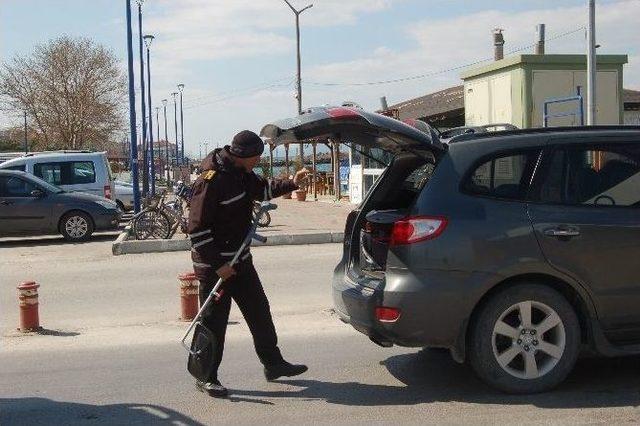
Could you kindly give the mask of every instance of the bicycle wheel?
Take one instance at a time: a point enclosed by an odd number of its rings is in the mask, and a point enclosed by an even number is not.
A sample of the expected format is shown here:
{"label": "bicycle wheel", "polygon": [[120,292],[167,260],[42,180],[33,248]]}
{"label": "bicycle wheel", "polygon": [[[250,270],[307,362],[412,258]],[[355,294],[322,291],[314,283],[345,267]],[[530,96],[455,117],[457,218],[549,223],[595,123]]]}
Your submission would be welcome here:
{"label": "bicycle wheel", "polygon": [[[271,221],[271,217],[269,213],[270,212],[264,212],[260,218],[258,225],[260,227],[268,227]],[[255,217],[255,212],[254,215]]]}
{"label": "bicycle wheel", "polygon": [[134,219],[132,228],[134,235],[137,240],[156,239],[168,239],[171,228],[171,222],[165,213],[158,210],[147,210],[142,212]]}

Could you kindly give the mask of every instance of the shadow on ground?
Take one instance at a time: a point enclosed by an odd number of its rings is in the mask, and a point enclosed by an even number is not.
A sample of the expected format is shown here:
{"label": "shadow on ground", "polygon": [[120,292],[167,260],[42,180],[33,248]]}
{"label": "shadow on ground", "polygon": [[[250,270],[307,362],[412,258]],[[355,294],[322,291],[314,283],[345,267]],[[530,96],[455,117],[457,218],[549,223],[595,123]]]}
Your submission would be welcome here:
{"label": "shadow on ground", "polygon": [[120,233],[114,232],[109,233],[93,234],[89,240],[82,242],[71,243],[64,240],[63,236],[44,236],[38,237],[12,238],[2,238],[0,241],[0,248],[32,247],[59,245],[66,245],[85,244],[95,242],[99,242],[114,241]]}
{"label": "shadow on ground", "polygon": [[202,424],[178,412],[161,406],[141,404],[127,404],[95,405],[55,401],[51,399],[28,397],[26,398],[0,398],[0,424],[54,425],[59,424],[69,425],[82,424],[116,424],[139,425],[202,425]]}
{"label": "shadow on ground", "polygon": [[[278,382],[301,388],[293,391],[232,391],[233,396],[242,401],[249,401],[255,397],[259,403],[265,398],[298,398],[312,400],[322,400],[334,404],[355,406],[412,405],[422,403],[450,401],[481,404],[531,405],[542,408],[584,408],[640,406],[640,356],[616,359],[584,359],[579,361],[571,375],[558,389],[547,393],[534,395],[507,395],[493,390],[477,379],[469,367],[455,363],[446,351],[424,350],[417,353],[394,356],[380,363],[401,383],[395,386],[366,384],[353,382],[339,383],[311,380],[283,380]],[[307,375],[314,375],[311,370]]]}

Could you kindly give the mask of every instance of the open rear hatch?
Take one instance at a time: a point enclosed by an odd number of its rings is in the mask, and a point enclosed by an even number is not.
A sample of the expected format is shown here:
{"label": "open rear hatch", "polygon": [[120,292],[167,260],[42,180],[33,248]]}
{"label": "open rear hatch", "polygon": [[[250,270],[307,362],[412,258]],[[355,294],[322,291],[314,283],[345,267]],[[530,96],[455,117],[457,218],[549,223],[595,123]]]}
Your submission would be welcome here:
{"label": "open rear hatch", "polygon": [[347,145],[366,155],[355,146],[367,149],[380,149],[394,154],[394,159],[385,172],[369,192],[358,210],[349,215],[345,229],[345,247],[350,247],[349,259],[345,266],[352,275],[366,274],[374,278],[384,274],[391,233],[395,222],[405,217],[422,187],[431,175],[434,165],[447,148],[441,142],[436,132],[426,123],[416,120],[404,122],[382,115],[351,107],[320,107],[309,109],[299,116],[264,125],[260,135],[275,145],[302,142],[329,140]]}
{"label": "open rear hatch", "polygon": [[379,148],[393,153],[406,152],[412,152],[418,155],[430,154],[435,155],[442,152],[446,149],[440,141],[435,131],[427,125],[421,130],[414,126],[380,114],[368,112],[352,107],[318,107],[310,109],[295,117],[278,121],[264,126],[261,131],[260,135],[276,145],[322,139],[326,138],[345,143],[359,145],[368,148]]}

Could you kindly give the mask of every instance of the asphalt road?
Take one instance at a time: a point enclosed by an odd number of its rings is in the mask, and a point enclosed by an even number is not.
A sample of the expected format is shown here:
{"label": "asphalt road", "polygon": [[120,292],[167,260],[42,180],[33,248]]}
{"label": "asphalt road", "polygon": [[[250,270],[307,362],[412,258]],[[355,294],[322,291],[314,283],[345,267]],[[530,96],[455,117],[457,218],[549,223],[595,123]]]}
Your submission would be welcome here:
{"label": "asphalt road", "polygon": [[[175,320],[178,306],[176,274],[189,268],[185,253],[174,253],[110,257],[107,240],[64,247],[56,244],[0,245],[2,344],[0,351],[0,425],[25,424],[329,424],[359,423],[446,424],[640,424],[640,358],[593,360],[581,360],[567,382],[554,392],[530,396],[507,396],[494,391],[482,384],[466,366],[454,363],[446,352],[403,348],[381,349],[335,318],[330,309],[329,278],[341,246],[335,245],[255,248],[254,253],[274,314],[284,356],[294,362],[306,362],[311,369],[301,377],[270,384],[264,380],[247,328],[236,310],[232,315],[227,348],[219,377],[233,392],[228,400],[217,400],[195,391],[185,368],[185,351],[176,343],[185,325]],[[45,335],[18,336],[13,329],[16,319],[14,283],[30,273],[43,285],[41,298]]]}

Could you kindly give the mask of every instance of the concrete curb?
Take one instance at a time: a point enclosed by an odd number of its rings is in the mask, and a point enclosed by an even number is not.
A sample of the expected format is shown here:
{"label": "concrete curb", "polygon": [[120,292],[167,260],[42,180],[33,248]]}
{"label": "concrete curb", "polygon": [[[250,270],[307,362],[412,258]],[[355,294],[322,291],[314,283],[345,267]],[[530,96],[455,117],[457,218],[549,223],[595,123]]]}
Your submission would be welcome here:
{"label": "concrete curb", "polygon": [[[190,239],[153,240],[128,240],[130,230],[128,226],[125,230],[112,245],[112,251],[114,255],[179,251],[187,251],[191,249]],[[288,234],[267,236],[266,244],[255,241],[251,245],[258,246],[294,245],[340,243],[344,240],[344,232],[332,232],[307,233],[299,234]]]}

